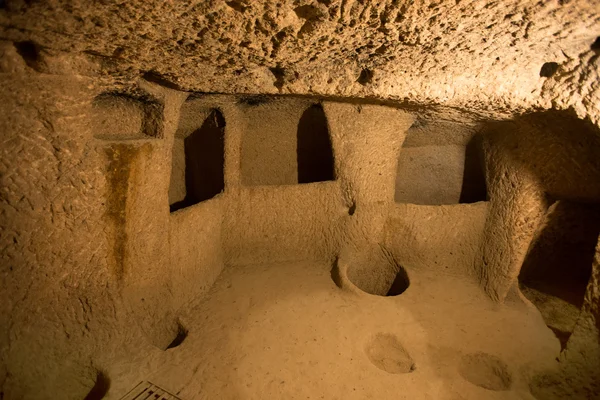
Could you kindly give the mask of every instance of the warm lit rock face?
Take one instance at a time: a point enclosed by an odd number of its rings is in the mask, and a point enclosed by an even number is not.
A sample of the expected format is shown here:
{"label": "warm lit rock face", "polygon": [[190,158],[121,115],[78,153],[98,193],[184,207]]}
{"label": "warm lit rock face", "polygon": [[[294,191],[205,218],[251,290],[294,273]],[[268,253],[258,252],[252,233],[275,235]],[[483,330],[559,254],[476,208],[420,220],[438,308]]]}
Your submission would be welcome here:
{"label": "warm lit rock face", "polygon": [[[438,103],[475,110],[507,112],[535,107],[575,107],[579,115],[597,120],[599,103],[597,41],[600,2],[584,0],[535,2],[526,0],[496,1],[381,1],[332,0],[312,1],[145,1],[111,2],[6,0],[0,16],[0,30],[3,38],[15,41],[32,41],[42,49],[41,60],[31,63],[41,72],[65,72],[63,67],[44,62],[45,52],[64,51],[97,60],[101,72],[111,74],[117,82],[128,83],[145,74],[152,78],[165,80],[187,91],[238,93],[289,93],[373,97],[423,103]],[[90,73],[76,68],[75,73]]]}
{"label": "warm lit rock face", "polygon": [[[600,1],[353,0],[279,1],[132,1],[0,0],[0,383],[0,399],[91,398],[117,398],[153,372],[190,398],[290,398],[305,392],[249,392],[240,397],[218,382],[255,382],[237,370],[246,351],[263,347],[243,346],[254,301],[227,293],[233,282],[262,305],[279,304],[281,313],[304,326],[303,311],[322,308],[321,323],[366,334],[366,356],[377,368],[366,375],[396,397],[398,380],[381,385],[379,371],[414,376],[409,397],[438,400],[445,384],[448,398],[483,399],[488,390],[543,399],[592,398],[600,395],[600,247]],[[309,302],[283,307],[268,285],[253,288],[246,275],[261,281],[262,264],[306,262],[291,269],[293,288],[281,271],[274,291],[284,297],[303,284],[311,264],[323,265],[327,282]],[[332,361],[361,381],[366,369],[356,363],[352,339],[328,336],[333,358],[347,349],[347,362]],[[349,311],[411,327],[402,341],[388,332],[374,334]],[[320,392],[322,376],[311,382],[312,360],[288,379]],[[341,393],[327,392],[328,398],[385,398],[362,388],[348,397],[341,378]],[[360,303],[371,296],[405,296],[408,303]],[[214,289],[200,313],[189,305]],[[268,330],[265,343],[295,337]],[[346,314],[342,321],[331,317],[328,300]],[[221,337],[240,339],[223,351]],[[456,326],[471,337],[445,333]],[[438,372],[439,366],[456,365],[455,370]],[[426,300],[445,310],[433,313]]]}

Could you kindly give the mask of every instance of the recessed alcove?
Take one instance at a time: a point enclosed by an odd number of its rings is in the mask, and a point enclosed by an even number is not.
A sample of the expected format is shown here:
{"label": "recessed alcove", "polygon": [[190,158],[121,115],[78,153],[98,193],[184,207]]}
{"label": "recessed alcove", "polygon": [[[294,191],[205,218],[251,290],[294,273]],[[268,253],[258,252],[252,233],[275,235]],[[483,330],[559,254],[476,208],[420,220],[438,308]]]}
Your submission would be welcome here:
{"label": "recessed alcove", "polygon": [[212,198],[222,192],[225,187],[224,173],[225,131],[226,122],[222,113],[217,109],[212,109],[196,129],[179,129],[175,136],[173,144],[172,164],[169,193],[169,200],[171,212],[187,207]]}
{"label": "recessed alcove", "polygon": [[334,180],[334,166],[333,151],[325,114],[323,108],[320,104],[314,104],[307,108],[303,113],[298,123],[297,134],[297,157],[298,183],[310,183]]}
{"label": "recessed alcove", "polygon": [[477,127],[472,125],[441,121],[417,120],[408,133],[399,154],[395,193],[395,201],[399,203],[408,203],[426,205],[444,205],[466,203],[473,203],[486,200],[487,196],[483,161],[479,137],[477,133]]}
{"label": "recessed alcove", "polygon": [[246,186],[288,185],[319,182],[334,180],[334,166],[333,151],[325,112],[320,104],[299,98],[265,97],[245,97],[240,102],[240,107],[247,121],[246,130],[242,136],[241,159],[242,184]]}

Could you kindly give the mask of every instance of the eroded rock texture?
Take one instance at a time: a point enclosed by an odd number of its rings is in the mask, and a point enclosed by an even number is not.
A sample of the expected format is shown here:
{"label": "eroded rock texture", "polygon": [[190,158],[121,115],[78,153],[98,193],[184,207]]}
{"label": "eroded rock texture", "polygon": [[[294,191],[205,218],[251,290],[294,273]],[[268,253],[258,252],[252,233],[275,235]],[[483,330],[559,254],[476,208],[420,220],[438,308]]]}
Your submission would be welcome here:
{"label": "eroded rock texture", "polygon": [[6,0],[0,18],[3,37],[21,43],[30,67],[42,72],[64,71],[63,67],[45,59],[48,53],[64,51],[97,60],[101,70],[112,74],[117,82],[126,84],[142,76],[184,89],[198,92],[293,93],[313,93],[337,96],[372,96],[406,101],[431,102],[500,112],[542,106],[575,107],[580,115],[598,119],[597,46],[598,1],[435,1],[423,0],[410,2],[386,0],[370,1],[344,0],[310,1],[248,1],[244,0],[183,2],[91,2],[79,1],[33,2]]}
{"label": "eroded rock texture", "polygon": [[[287,369],[277,386],[251,387],[256,378],[238,371],[245,351],[268,348],[251,340],[267,337],[319,344],[304,329],[313,322],[333,323],[327,349],[346,358],[344,363],[327,359],[327,366],[344,364],[350,381],[381,382],[381,371],[413,376],[409,392],[424,398],[454,398],[458,393],[477,400],[491,389],[513,397],[534,395],[539,399],[599,397],[600,324],[598,218],[600,198],[600,1],[407,1],[385,0],[249,1],[54,1],[0,0],[0,384],[0,399],[118,398],[151,374],[191,398],[292,398],[305,392],[281,389],[286,379],[333,398],[382,398],[397,394],[393,384],[374,396],[367,382],[351,393],[337,392],[306,375],[325,365],[304,360]],[[298,261],[326,266],[327,287],[318,282],[316,293],[285,308],[276,299],[291,292],[284,272],[276,272],[279,285],[255,288],[241,278],[254,275],[260,284],[265,267]],[[256,331],[249,317],[258,305],[281,307],[268,318],[269,326],[293,309],[302,325],[296,331]],[[357,364],[356,342],[343,335],[354,330],[363,334],[374,371]],[[329,300],[338,310],[363,310],[337,321],[325,307],[318,316],[301,313],[327,305]],[[290,269],[298,288],[318,275],[300,264]],[[397,316],[396,325],[412,335],[368,331]],[[400,297],[407,291],[407,303],[362,303],[370,295]],[[436,313],[419,304],[421,292],[445,312]],[[232,281],[250,296],[233,305]],[[244,388],[226,388],[225,381],[246,382]],[[272,360],[258,356],[267,373]],[[463,329],[443,337],[449,325]],[[245,332],[256,333],[244,348]],[[208,293],[213,303],[197,305]]]}

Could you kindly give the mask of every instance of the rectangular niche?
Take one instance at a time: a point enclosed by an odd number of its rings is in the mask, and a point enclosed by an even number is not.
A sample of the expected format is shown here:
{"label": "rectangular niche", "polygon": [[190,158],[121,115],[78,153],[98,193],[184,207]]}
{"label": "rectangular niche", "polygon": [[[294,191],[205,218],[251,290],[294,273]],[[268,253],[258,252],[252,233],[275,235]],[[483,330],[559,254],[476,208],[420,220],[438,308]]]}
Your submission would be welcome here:
{"label": "rectangular niche", "polygon": [[92,124],[95,138],[103,140],[129,140],[159,138],[163,138],[163,112],[164,106],[160,103],[144,96],[135,97],[118,93],[105,93],[96,97],[92,104]]}
{"label": "rectangular niche", "polygon": [[212,198],[224,190],[224,152],[225,118],[219,109],[205,110],[199,110],[189,102],[182,107],[180,123],[173,142],[172,165],[169,195],[170,210],[173,212]]}
{"label": "rectangular niche", "polygon": [[290,185],[334,180],[333,152],[326,117],[321,105],[309,100],[294,98],[277,98],[262,96],[241,97],[238,103],[247,121],[246,130],[243,134],[241,152],[241,169],[242,183],[247,186],[274,185]]}
{"label": "rectangular niche", "polygon": [[467,203],[472,203],[486,200],[486,186],[483,162],[478,139],[473,127],[456,123],[442,122],[438,123],[418,120],[407,132],[407,136],[399,155],[396,179],[395,196],[395,202],[428,205],[437,205]]}

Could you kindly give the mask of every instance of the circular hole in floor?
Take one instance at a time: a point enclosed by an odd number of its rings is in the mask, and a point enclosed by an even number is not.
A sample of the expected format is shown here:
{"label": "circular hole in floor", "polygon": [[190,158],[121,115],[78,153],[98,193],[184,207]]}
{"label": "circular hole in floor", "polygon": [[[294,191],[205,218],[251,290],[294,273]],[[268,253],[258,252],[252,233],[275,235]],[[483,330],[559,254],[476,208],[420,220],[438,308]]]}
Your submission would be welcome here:
{"label": "circular hole in floor", "polygon": [[166,349],[172,349],[182,344],[185,339],[186,339],[188,334],[188,330],[179,322],[177,324],[177,334],[171,343],[168,345]]}
{"label": "circular hole in floor", "polygon": [[416,365],[410,355],[397,338],[397,337],[391,334],[379,333],[366,345],[365,352],[371,362],[378,368],[389,373],[394,374],[410,373],[416,369]]}
{"label": "circular hole in floor", "polygon": [[103,399],[106,395],[109,389],[110,385],[110,380],[106,374],[100,371],[96,371],[96,376],[94,381],[94,385],[85,397],[84,400],[99,400]]}
{"label": "circular hole in floor", "polygon": [[507,364],[497,357],[483,352],[479,352],[466,355],[462,357],[459,367],[459,372],[462,378],[475,385],[489,390],[498,391],[504,391],[509,390],[512,383],[512,377],[508,370]]}
{"label": "circular hole in floor", "polygon": [[348,266],[346,272],[348,280],[357,287],[363,291],[370,294],[382,296],[396,296],[404,293],[409,286],[410,282],[406,270],[400,265],[396,261],[392,255],[384,249],[376,247],[370,250],[354,256],[352,260],[346,260]]}

